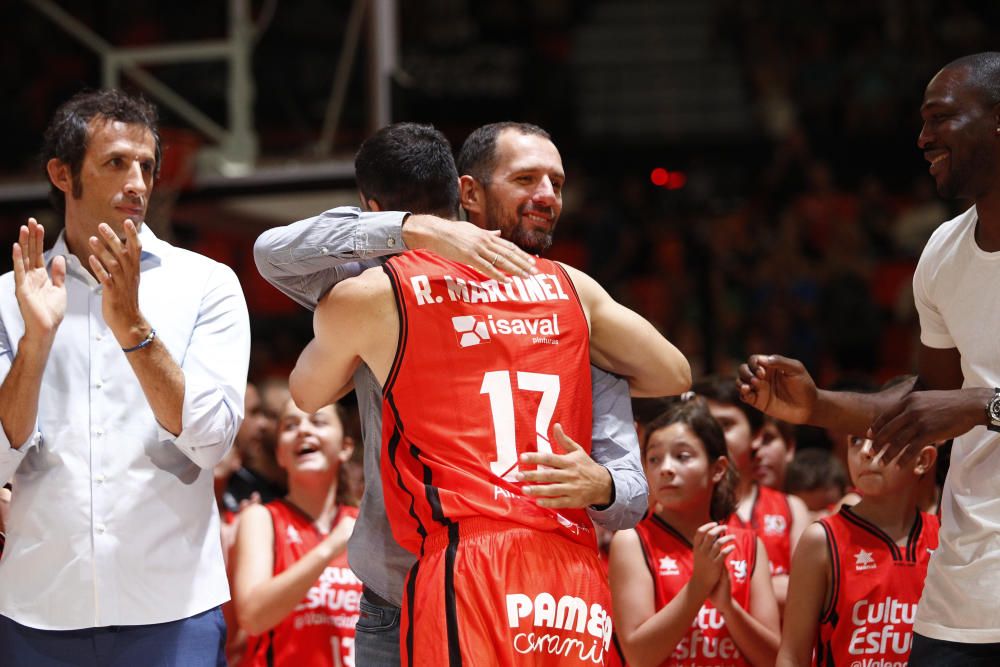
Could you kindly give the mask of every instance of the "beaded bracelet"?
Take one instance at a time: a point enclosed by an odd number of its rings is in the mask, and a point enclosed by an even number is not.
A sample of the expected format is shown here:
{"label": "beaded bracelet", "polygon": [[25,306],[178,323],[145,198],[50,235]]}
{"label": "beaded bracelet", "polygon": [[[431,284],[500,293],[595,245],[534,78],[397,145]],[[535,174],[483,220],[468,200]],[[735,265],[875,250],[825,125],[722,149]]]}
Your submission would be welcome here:
{"label": "beaded bracelet", "polygon": [[156,336],[156,329],[151,329],[150,333],[141,342],[136,345],[132,347],[126,348],[122,348],[122,352],[129,353],[134,352],[148,346],[152,343]]}

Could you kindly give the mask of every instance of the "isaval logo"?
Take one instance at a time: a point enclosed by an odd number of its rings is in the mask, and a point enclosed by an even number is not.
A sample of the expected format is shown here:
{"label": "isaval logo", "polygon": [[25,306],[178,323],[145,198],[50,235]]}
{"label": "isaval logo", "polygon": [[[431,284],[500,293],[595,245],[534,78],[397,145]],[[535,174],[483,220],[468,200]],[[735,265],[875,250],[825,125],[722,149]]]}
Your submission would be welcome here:
{"label": "isaval logo", "polygon": [[460,347],[467,347],[490,342],[490,334],[484,317],[479,315],[466,315],[453,317],[452,321]]}

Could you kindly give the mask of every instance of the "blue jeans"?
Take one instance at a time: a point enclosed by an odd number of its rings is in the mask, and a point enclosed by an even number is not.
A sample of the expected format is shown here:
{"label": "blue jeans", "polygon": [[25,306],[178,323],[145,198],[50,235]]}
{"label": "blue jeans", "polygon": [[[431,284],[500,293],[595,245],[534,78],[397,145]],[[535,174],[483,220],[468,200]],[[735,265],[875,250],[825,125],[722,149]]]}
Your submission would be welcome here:
{"label": "blue jeans", "polygon": [[191,617],[167,623],[127,626],[113,626],[64,631],[42,630],[26,627],[0,615],[0,662],[6,667],[144,667],[226,667],[224,650],[226,628],[220,608],[216,607]]}
{"label": "blue jeans", "polygon": [[981,644],[952,642],[930,638],[914,633],[909,663],[910,667],[995,667],[1000,664],[1000,643],[993,643]]}
{"label": "blue jeans", "polygon": [[356,667],[400,667],[401,662],[400,645],[400,625],[401,609],[373,595],[366,589],[360,601],[360,611],[355,634]]}

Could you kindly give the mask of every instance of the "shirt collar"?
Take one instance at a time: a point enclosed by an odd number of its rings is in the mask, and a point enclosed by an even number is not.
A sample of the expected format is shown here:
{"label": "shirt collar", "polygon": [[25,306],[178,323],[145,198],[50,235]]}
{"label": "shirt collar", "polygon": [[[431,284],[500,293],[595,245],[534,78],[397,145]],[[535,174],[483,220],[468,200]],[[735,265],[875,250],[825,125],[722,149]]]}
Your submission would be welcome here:
{"label": "shirt collar", "polygon": [[[45,253],[46,266],[49,266],[54,258],[62,254],[66,259],[68,272],[87,277],[91,281],[96,283],[90,273],[82,264],[77,257],[69,251],[65,238],[65,229],[62,229],[52,248]],[[153,233],[148,224],[143,223],[138,230],[138,234],[142,247],[140,262],[141,269],[145,267],[150,259],[162,257],[165,244]]]}

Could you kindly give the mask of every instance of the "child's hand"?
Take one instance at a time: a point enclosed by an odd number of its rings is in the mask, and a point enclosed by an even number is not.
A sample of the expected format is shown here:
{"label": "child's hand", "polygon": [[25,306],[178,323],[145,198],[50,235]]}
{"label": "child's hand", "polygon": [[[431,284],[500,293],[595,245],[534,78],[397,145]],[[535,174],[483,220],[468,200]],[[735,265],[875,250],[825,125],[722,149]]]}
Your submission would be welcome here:
{"label": "child's hand", "polygon": [[700,595],[708,596],[716,586],[721,576],[725,571],[724,558],[736,547],[729,543],[733,541],[734,537],[726,534],[726,526],[715,522],[710,522],[698,528],[694,537],[693,546],[694,565],[691,582]]}
{"label": "child's hand", "polygon": [[726,614],[731,610],[733,603],[731,595],[731,580],[728,569],[723,562],[722,572],[715,586],[709,594],[708,598],[711,602],[721,613]]}

